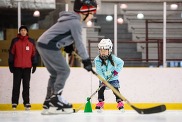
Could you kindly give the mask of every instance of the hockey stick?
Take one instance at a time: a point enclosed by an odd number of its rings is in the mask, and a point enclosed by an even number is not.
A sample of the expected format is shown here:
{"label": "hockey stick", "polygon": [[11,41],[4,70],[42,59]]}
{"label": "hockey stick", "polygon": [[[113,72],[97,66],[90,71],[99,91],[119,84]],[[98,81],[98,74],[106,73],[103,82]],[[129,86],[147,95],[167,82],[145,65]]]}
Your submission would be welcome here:
{"label": "hockey stick", "polygon": [[[106,85],[104,84],[102,84],[94,93],[93,92],[91,96],[87,98],[87,101],[89,101],[100,89],[104,86]],[[107,82],[112,78],[112,74],[107,81],[105,82]]]}
{"label": "hockey stick", "polygon": [[[162,112],[166,110],[166,106],[164,104],[149,108],[145,108],[145,109],[138,108],[130,103],[124,96],[122,96],[120,92],[119,92],[109,83],[99,75],[92,69],[92,71],[91,69],[92,73],[98,77],[100,81],[101,81],[108,87],[119,97],[124,101],[137,112],[140,114],[149,114]],[[81,59],[81,58],[77,53],[73,52],[71,53],[74,54],[80,61]]]}
{"label": "hockey stick", "polygon": [[[100,89],[104,86],[106,85],[104,84],[102,84],[95,92],[91,94],[91,96],[87,98],[87,101],[89,101]],[[79,108],[75,109],[74,108],[74,113],[78,112],[80,110],[84,107],[85,104],[82,104]],[[108,78],[107,82],[111,79],[113,75],[112,75]]]}

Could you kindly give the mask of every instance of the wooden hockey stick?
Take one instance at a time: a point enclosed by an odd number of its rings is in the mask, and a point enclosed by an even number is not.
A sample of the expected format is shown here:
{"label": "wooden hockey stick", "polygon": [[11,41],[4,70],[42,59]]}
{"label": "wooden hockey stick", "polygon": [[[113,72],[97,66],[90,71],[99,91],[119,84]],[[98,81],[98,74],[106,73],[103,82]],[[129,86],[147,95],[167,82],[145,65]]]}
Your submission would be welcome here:
{"label": "wooden hockey stick", "polygon": [[[124,96],[122,96],[120,92],[119,92],[109,83],[99,75],[92,69],[93,70],[91,70],[93,74],[97,76],[100,81],[101,81],[108,87],[120,98],[124,101],[137,112],[140,114],[149,114],[162,112],[166,110],[166,106],[164,104],[153,107],[143,109],[139,108],[138,108],[130,103]],[[71,53],[78,57],[79,60],[81,60],[81,58],[77,53],[73,52]]]}

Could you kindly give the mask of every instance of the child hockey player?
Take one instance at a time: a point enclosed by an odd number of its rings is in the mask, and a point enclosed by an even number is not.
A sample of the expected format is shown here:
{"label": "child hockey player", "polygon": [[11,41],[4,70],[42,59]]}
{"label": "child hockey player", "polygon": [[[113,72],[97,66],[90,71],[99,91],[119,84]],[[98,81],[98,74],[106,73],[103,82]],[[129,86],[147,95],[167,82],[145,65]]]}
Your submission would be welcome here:
{"label": "child hockey player", "polygon": [[[108,81],[115,89],[119,91],[119,86],[120,88],[118,77],[118,73],[122,70],[124,63],[124,61],[112,54],[112,49],[113,45],[110,39],[102,39],[98,45],[99,50],[99,54],[94,60],[95,65],[96,69],[96,72],[103,78],[107,80],[109,79],[109,81]],[[98,92],[98,101],[100,101],[96,104],[96,108],[99,112],[103,107],[104,109],[104,92],[107,87],[105,86],[103,86]],[[123,110],[124,108],[123,100],[119,98],[116,94],[112,93],[115,95],[117,104],[117,108],[120,110]],[[103,84],[100,80],[99,82],[99,86],[101,86]]]}
{"label": "child hockey player", "polygon": [[[37,49],[45,66],[50,74],[50,77],[48,81],[47,92],[46,98],[44,102],[43,107],[44,109],[48,109],[48,114],[69,113],[73,113],[73,111],[72,104],[68,103],[67,101],[63,99],[62,94],[66,81],[70,73],[70,69],[64,57],[60,51],[60,49],[64,47],[65,52],[71,54],[73,50],[74,52],[73,43],[74,43],[79,55],[81,56],[84,67],[87,71],[91,71],[92,69],[92,65],[87,52],[85,48],[84,47],[82,40],[82,21],[83,21],[87,22],[93,18],[93,14],[96,14],[97,4],[94,0],[75,0],[74,5],[74,12],[61,12],[59,18],[55,24],[42,34],[38,40],[37,47]],[[45,114],[43,110],[42,114]]]}

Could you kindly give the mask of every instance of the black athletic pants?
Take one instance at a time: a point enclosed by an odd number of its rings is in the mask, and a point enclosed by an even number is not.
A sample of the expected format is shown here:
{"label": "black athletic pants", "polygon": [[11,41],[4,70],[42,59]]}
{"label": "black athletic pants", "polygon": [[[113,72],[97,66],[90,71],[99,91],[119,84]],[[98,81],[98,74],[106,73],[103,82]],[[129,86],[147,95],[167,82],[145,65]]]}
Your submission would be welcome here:
{"label": "black athletic pants", "polygon": [[[98,92],[98,101],[101,102],[99,101],[104,101],[105,100],[104,96],[104,92],[106,88],[106,86],[103,86]],[[116,102],[122,101],[124,101],[120,98],[113,92],[113,94],[114,94],[116,98]],[[119,90],[117,87],[114,87],[118,92]]]}
{"label": "black athletic pants", "polygon": [[31,68],[16,68],[14,69],[13,78],[13,83],[12,98],[12,103],[18,104],[19,102],[19,96],[20,92],[21,80],[22,82],[23,88],[22,95],[23,99],[23,103],[24,105],[28,103],[30,103],[29,94],[30,82],[31,72]]}

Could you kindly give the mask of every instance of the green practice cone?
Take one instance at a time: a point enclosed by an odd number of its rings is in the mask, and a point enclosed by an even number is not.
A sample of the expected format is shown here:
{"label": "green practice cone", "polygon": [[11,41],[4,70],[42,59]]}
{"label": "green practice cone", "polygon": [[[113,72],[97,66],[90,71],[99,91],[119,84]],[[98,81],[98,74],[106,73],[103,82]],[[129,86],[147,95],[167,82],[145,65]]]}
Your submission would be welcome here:
{"label": "green practice cone", "polygon": [[92,112],[92,108],[91,103],[89,98],[87,98],[87,102],[85,106],[84,112]]}

